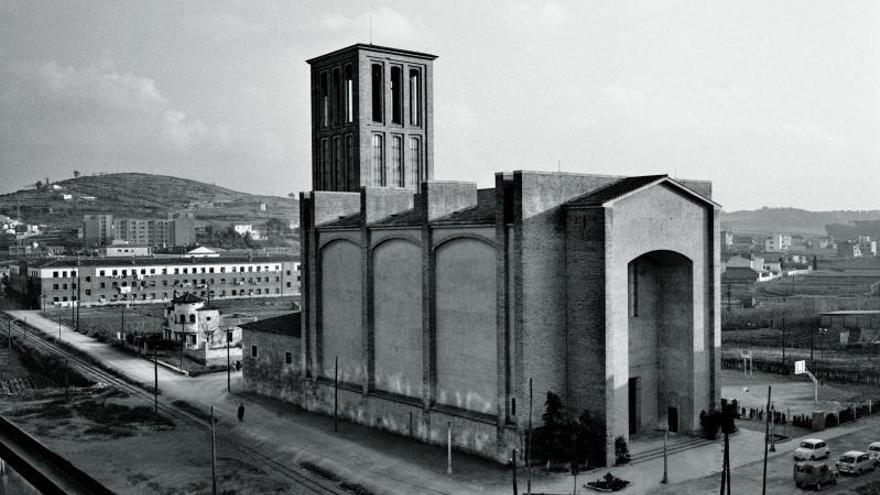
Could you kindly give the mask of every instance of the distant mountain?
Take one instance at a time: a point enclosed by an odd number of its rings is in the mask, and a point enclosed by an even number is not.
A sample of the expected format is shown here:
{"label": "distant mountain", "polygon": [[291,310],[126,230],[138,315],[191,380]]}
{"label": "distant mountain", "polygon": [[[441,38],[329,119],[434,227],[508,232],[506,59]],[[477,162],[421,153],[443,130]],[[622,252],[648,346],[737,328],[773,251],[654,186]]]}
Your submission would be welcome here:
{"label": "distant mountain", "polygon": [[[298,203],[294,198],[254,195],[183,178],[139,173],[116,173],[112,174],[82,176],[30,189],[25,189],[0,196],[0,213],[15,217],[20,213],[23,221],[30,223],[44,223],[58,227],[80,226],[84,214],[110,213],[119,217],[145,218],[164,216],[169,212],[188,211],[194,213],[197,219],[224,221],[249,221],[256,222],[273,217],[280,217],[291,220],[298,219]],[[261,203],[266,205],[265,211],[260,210]]]}
{"label": "distant mountain", "polygon": [[722,212],[721,219],[721,227],[735,232],[752,233],[768,233],[773,232],[822,235],[827,235],[826,225],[841,225],[846,227],[852,222],[880,220],[880,210],[859,210],[811,211],[794,208],[771,208],[766,207],[756,210],[746,210],[730,212]]}

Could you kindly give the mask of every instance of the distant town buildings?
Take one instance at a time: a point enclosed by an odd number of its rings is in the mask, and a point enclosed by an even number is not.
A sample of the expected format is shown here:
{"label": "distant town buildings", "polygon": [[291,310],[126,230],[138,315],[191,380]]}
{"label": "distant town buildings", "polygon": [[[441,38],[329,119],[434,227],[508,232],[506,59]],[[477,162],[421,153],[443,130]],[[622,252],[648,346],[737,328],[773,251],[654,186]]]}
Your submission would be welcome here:
{"label": "distant town buildings", "polygon": [[254,228],[252,224],[234,224],[233,229],[237,234],[241,236],[250,235],[250,238],[254,240],[260,240],[262,236],[260,230]]}
{"label": "distant town buildings", "polygon": [[792,236],[787,234],[782,234],[774,233],[764,239],[764,252],[786,252],[790,250],[792,246]]}
{"label": "distant town buildings", "polygon": [[104,257],[123,257],[146,256],[151,255],[151,246],[136,246],[123,243],[121,244],[115,244],[110,246],[106,246],[103,250]]}
{"label": "distant town buildings", "polygon": [[41,308],[53,305],[65,305],[78,300],[82,305],[97,305],[119,303],[149,303],[168,302],[177,294],[189,293],[207,299],[253,298],[286,296],[300,294],[299,262],[292,257],[280,256],[269,257],[165,258],[65,258],[22,260],[12,266],[10,272],[11,289],[19,293],[30,307]]}
{"label": "distant town buildings", "polygon": [[195,219],[191,213],[170,215],[166,218],[114,218],[113,214],[85,215],[83,221],[83,234],[84,242],[87,247],[97,247],[111,244],[115,241],[121,241],[136,245],[165,247],[174,246],[185,246],[195,243]]}

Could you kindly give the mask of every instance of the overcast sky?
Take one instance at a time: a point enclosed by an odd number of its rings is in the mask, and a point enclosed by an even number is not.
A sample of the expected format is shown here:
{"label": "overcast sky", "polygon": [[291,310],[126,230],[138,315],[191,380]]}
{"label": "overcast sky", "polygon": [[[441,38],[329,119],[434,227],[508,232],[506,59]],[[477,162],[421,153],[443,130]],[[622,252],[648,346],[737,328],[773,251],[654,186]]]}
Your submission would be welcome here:
{"label": "overcast sky", "polygon": [[496,171],[522,169],[630,175],[660,173],[714,181],[715,198],[728,210],[790,205],[810,209],[880,209],[880,2],[866,1],[579,1],[375,1],[87,1],[0,1],[0,192],[8,192],[47,176],[54,180],[70,177],[73,171],[137,171],[181,176],[253,193],[282,195],[311,188],[308,58],[359,42],[368,42],[372,14],[373,43],[435,53],[435,177],[471,181],[490,187]]}

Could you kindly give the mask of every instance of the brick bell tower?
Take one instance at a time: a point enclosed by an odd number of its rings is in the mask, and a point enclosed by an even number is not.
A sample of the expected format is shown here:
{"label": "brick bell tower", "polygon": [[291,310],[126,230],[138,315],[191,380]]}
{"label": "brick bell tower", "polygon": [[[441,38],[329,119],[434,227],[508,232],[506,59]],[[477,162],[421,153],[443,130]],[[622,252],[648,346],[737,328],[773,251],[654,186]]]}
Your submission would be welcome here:
{"label": "brick bell tower", "polygon": [[420,181],[433,179],[433,126],[432,63],[437,57],[430,54],[366,44],[357,44],[308,60],[311,68],[312,148],[312,190],[355,192],[364,186],[417,189]]}

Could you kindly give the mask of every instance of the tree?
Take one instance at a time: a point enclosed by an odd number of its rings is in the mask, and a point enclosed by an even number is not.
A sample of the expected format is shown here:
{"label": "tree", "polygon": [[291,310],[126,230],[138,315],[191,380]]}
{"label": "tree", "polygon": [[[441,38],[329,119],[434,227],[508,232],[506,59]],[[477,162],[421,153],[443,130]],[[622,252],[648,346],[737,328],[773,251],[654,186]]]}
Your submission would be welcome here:
{"label": "tree", "polygon": [[267,230],[270,234],[281,235],[285,234],[289,229],[289,223],[282,218],[274,217],[267,220],[265,225]]}
{"label": "tree", "polygon": [[73,173],[74,178],[79,178],[81,174],[79,170],[74,170]]}
{"label": "tree", "polygon": [[35,184],[36,188],[38,189],[42,189],[43,185],[43,182],[40,180],[38,180]]}

